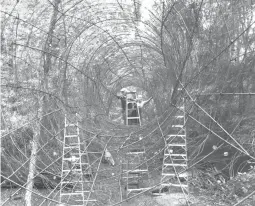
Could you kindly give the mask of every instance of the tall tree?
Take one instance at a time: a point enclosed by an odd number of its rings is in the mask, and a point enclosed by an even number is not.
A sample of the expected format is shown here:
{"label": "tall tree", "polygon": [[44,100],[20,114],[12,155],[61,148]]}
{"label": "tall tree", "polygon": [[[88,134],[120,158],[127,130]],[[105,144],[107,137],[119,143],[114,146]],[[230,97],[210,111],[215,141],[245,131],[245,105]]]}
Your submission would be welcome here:
{"label": "tall tree", "polygon": [[42,121],[45,112],[47,101],[47,96],[44,94],[48,92],[48,76],[49,72],[51,69],[51,61],[52,57],[51,54],[52,40],[57,20],[58,10],[59,5],[61,1],[62,0],[55,0],[52,6],[53,6],[53,12],[50,23],[48,34],[48,36],[46,40],[44,49],[43,54],[43,58],[44,62],[43,67],[43,77],[41,83],[41,88],[42,92],[39,96],[38,100],[39,102],[39,106],[37,116],[38,121],[35,128],[34,129],[33,141],[30,160],[29,168],[29,172],[27,180],[26,192],[25,197],[25,202],[26,206],[32,206],[32,193],[34,182],[34,178],[36,171],[36,163],[38,146],[40,145],[40,139],[44,137],[41,135],[43,135],[40,122]]}

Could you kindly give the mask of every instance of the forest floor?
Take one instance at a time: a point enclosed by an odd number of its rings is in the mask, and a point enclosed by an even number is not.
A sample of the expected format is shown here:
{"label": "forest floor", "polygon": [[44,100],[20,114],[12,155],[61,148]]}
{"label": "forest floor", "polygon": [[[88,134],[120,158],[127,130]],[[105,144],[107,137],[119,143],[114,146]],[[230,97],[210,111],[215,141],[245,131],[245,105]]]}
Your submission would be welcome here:
{"label": "forest floor", "polygon": [[[118,205],[123,206],[187,206],[185,199],[182,193],[177,193],[163,194],[160,196],[153,196],[149,193],[144,193],[138,197],[128,200]],[[211,206],[215,205],[220,206],[228,206],[230,205],[223,202],[212,201],[212,197],[206,196],[202,196],[195,194],[190,196],[189,201],[190,206]],[[24,198],[25,191],[21,190],[18,195],[16,195],[9,200],[4,206],[20,206],[25,205]],[[1,189],[1,206],[4,201],[10,197],[10,195],[14,193],[17,189]],[[44,199],[45,198],[33,195],[32,202],[32,206],[37,206],[41,204]],[[239,206],[254,206],[255,200],[255,196],[251,199],[250,199]],[[46,196],[49,194],[49,191],[45,189],[35,191],[41,195]],[[55,203],[51,203],[47,200],[42,206],[49,206],[47,205],[55,206],[59,205]],[[58,196],[56,196],[55,199],[58,200]],[[107,205],[114,205],[113,201],[112,204]]]}
{"label": "forest floor", "polygon": [[[110,144],[109,151],[113,150],[112,155],[117,165],[113,166],[104,163],[100,164],[100,172],[98,172],[97,179],[95,186],[95,199],[97,199],[99,203],[98,205],[113,205],[116,203],[121,201],[120,194],[125,195],[124,183],[120,184],[120,174],[123,172],[120,166],[125,157],[126,151],[120,151],[118,154],[114,149],[119,147],[123,141],[122,139],[117,139]],[[146,192],[127,201],[122,202],[119,206],[187,206],[184,195],[178,190],[174,189],[165,194],[160,195],[162,196],[153,196],[151,192]],[[190,206],[230,206],[234,204],[227,204],[226,201],[222,202],[225,199],[216,195],[217,192],[222,195],[224,190],[212,191],[213,193],[198,193],[198,187],[192,187],[190,191],[191,194],[189,198]],[[153,185],[159,185],[161,172],[154,168],[161,168],[161,162],[157,156],[152,163],[151,161],[149,168],[150,174],[148,180],[150,181],[145,181],[143,187],[147,188]],[[8,200],[5,206],[20,206],[25,205],[24,199],[25,191],[23,188],[18,194]],[[1,204],[11,196],[17,189],[2,189],[1,194]],[[244,178],[240,187],[245,186],[246,182],[249,186],[253,182],[255,189],[255,177],[252,173],[249,177]],[[46,199],[37,195],[33,195],[32,202],[32,206],[38,206]],[[51,190],[43,189],[38,190],[34,189],[35,192],[43,196],[48,196]],[[252,199],[247,201],[239,206],[255,206],[255,195]],[[59,190],[48,197],[51,199],[59,200]],[[91,148],[93,152],[101,151],[103,149],[98,147],[98,144],[94,144]],[[149,152],[153,154],[162,146],[158,144],[158,147],[150,148]],[[54,206],[58,205],[55,203],[51,203],[49,201],[45,201],[43,206],[49,205]],[[97,158],[100,158],[101,153],[97,156],[91,156],[92,161],[96,161]],[[231,182],[236,186],[237,182],[232,180]],[[94,168],[98,168],[98,164],[94,164]],[[120,185],[122,185],[121,188],[122,193],[120,193]],[[241,198],[244,198],[245,193]],[[103,138],[102,142],[105,141]],[[151,157],[150,155],[147,159]],[[96,169],[94,169],[95,173]]]}
{"label": "forest floor", "polygon": [[[171,194],[164,194],[161,196],[153,196],[145,194],[139,196],[139,198],[135,198],[128,201],[123,202],[120,206],[184,206],[185,204],[185,200],[184,196],[180,193],[175,193]],[[19,194],[9,200],[5,205],[6,206],[20,206],[25,205],[24,198],[24,190],[22,190]],[[5,201],[6,199],[10,197],[10,195],[14,193],[17,189],[5,189],[1,191],[1,202]],[[33,198],[32,205],[35,206],[40,205],[44,199],[42,197],[34,196]],[[39,190],[38,192],[42,195],[47,195],[49,192],[46,190]],[[44,206],[49,205],[48,201],[47,201],[42,205]],[[50,204],[50,205],[55,206],[58,204],[54,203]]]}
{"label": "forest floor", "polygon": [[[21,206],[25,205],[24,196],[25,198],[25,190],[23,189],[18,192],[18,193],[11,197],[11,196],[16,190],[17,192],[18,188],[13,188],[15,189],[1,189],[1,206],[5,200],[10,199],[3,205],[8,206]],[[39,205],[43,202],[44,198],[37,195],[32,195],[32,205],[35,206]],[[46,196],[49,194],[49,191],[45,189],[39,189],[41,190],[36,190],[35,192],[41,195]],[[45,206],[49,204],[49,201],[46,201],[43,205]],[[50,204],[53,205],[58,205],[56,204]]]}

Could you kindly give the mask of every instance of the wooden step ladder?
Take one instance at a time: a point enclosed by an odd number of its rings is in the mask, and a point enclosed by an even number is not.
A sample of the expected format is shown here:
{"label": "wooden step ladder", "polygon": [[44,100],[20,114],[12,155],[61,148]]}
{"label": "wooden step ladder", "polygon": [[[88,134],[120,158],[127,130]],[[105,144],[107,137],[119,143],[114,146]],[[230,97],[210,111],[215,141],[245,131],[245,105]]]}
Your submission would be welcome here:
{"label": "wooden step ladder", "polygon": [[148,188],[144,187],[142,184],[144,178],[148,177],[148,166],[146,161],[145,160],[145,148],[143,147],[138,147],[140,148],[135,148],[129,149],[129,150],[126,155],[126,161],[123,165],[123,178],[126,183],[126,192],[127,196],[131,194],[132,193],[139,193]]}
{"label": "wooden step ladder", "polygon": [[126,124],[129,125],[136,125],[141,126],[140,112],[136,101],[137,97],[136,92],[128,92],[126,98]]}
{"label": "wooden step ladder", "polygon": [[61,177],[60,202],[70,205],[93,205],[91,204],[97,200],[91,198],[93,179],[88,153],[85,151],[81,152],[81,144],[79,126],[79,121],[76,113],[75,115],[71,114],[68,119],[66,115],[65,116],[64,140],[63,151],[62,166]]}
{"label": "wooden step ladder", "polygon": [[185,116],[185,101],[183,97],[177,109],[172,126],[171,133],[165,137],[165,145],[163,161],[162,169],[161,184],[161,188],[169,187],[179,187],[185,195],[187,201],[188,189],[188,174],[186,170],[188,167],[187,149],[186,132],[185,125],[186,121]]}

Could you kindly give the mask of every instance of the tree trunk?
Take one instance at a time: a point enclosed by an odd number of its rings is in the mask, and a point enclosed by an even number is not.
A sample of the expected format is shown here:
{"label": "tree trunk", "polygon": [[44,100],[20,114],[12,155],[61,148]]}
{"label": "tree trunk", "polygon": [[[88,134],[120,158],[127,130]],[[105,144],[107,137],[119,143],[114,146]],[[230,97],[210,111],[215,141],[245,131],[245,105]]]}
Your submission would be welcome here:
{"label": "tree trunk", "polygon": [[[40,122],[44,121],[43,120],[43,116],[45,112],[47,100],[46,96],[42,94],[39,98],[39,105],[37,117],[38,117],[38,121],[36,124],[32,146],[31,157],[29,167],[29,174],[28,174],[26,190],[25,197],[25,205],[28,206],[32,206],[32,192],[34,183],[34,179],[36,168],[36,163],[38,146],[40,145],[41,138],[44,136],[43,133]],[[44,75],[42,80],[41,83],[41,90],[47,92],[48,90],[48,74],[51,68],[51,57],[52,57],[50,53],[51,51],[52,41],[53,35],[57,20],[58,9],[59,3],[60,5],[60,0],[55,0],[54,5],[53,13],[51,18],[49,30],[48,35],[48,37],[45,43],[45,47],[44,48],[45,52],[43,55],[44,63],[43,67],[44,71]]]}
{"label": "tree trunk", "polygon": [[37,123],[35,125],[33,139],[31,147],[32,145],[29,167],[29,173],[27,179],[27,183],[25,197],[25,205],[28,206],[33,206],[32,203],[32,192],[34,183],[34,179],[36,168],[36,163],[38,146],[40,138],[40,122],[42,118],[43,114],[42,115],[43,109],[44,99],[42,96],[39,100],[39,107],[37,117],[38,115],[39,119]]}
{"label": "tree trunk", "polygon": [[[35,133],[32,143],[32,149],[30,159],[29,169],[29,173],[27,179],[28,184],[27,184],[26,188],[25,199],[25,205],[28,206],[32,206],[32,192],[34,183],[34,179],[36,168],[36,162],[37,154],[38,144],[37,140],[39,139],[39,133],[37,133],[36,135]],[[37,128],[34,130],[38,130]],[[39,125],[35,126],[38,127]]]}

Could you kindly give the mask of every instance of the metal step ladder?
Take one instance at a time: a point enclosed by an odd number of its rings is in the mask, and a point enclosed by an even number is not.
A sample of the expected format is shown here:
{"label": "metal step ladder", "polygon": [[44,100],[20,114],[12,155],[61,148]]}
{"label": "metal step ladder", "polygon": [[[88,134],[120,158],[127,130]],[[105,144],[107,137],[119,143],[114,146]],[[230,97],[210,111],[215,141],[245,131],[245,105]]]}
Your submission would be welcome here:
{"label": "metal step ladder", "polygon": [[165,137],[165,145],[163,161],[162,169],[161,184],[161,188],[179,187],[185,195],[188,195],[188,174],[186,170],[188,167],[187,149],[186,132],[185,125],[186,121],[185,116],[185,100],[183,97],[177,108],[177,111],[174,117],[174,120],[172,125],[171,134]]}
{"label": "metal step ladder", "polygon": [[122,165],[123,171],[123,178],[126,183],[126,193],[128,197],[131,193],[139,193],[148,188],[144,187],[142,184],[146,177],[148,177],[148,166],[146,161],[145,160],[145,148],[143,147],[138,147],[140,148],[135,148],[129,149],[129,150],[126,154],[126,162]]}
{"label": "metal step ladder", "polygon": [[141,126],[140,112],[136,102],[137,96],[136,92],[128,92],[126,98],[126,124],[129,125],[137,125]]}
{"label": "metal step ladder", "polygon": [[61,177],[60,202],[70,205],[93,205],[91,204],[97,200],[91,198],[93,179],[88,153],[85,151],[81,152],[81,144],[79,126],[79,121],[76,113],[75,115],[71,114],[68,119],[66,115],[65,116],[64,141],[63,150],[62,166]]}

